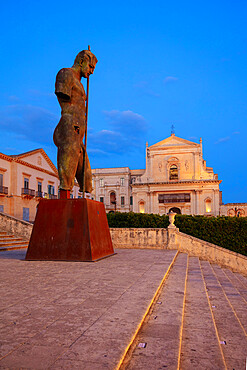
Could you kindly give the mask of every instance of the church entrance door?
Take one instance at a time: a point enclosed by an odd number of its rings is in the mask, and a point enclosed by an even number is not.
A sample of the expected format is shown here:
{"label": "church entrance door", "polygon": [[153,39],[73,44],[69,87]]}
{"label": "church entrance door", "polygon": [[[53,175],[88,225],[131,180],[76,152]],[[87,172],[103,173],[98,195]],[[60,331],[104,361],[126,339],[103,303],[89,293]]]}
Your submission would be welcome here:
{"label": "church entrance door", "polygon": [[169,213],[172,212],[179,214],[181,214],[181,210],[178,208],[176,207],[174,207],[170,209],[169,212]]}

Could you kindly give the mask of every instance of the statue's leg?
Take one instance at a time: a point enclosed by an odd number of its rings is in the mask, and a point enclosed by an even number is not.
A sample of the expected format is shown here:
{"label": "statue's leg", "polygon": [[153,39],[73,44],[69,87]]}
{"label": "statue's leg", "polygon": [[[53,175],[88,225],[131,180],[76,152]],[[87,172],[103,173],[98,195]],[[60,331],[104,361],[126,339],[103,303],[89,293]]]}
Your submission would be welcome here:
{"label": "statue's leg", "polygon": [[74,127],[73,117],[70,115],[63,115],[61,119],[54,132],[54,136],[53,137],[55,145],[58,147],[58,154],[57,158],[59,179],[60,179],[60,189],[67,190],[72,190],[78,162],[80,156],[81,146],[80,141],[80,137]]}
{"label": "statue's leg", "polygon": [[65,190],[72,190],[73,186],[74,186],[74,182],[77,166],[77,160],[79,156],[79,151],[78,149],[65,146],[66,147],[59,147],[58,150],[58,171],[60,182],[60,187],[58,188]]}
{"label": "statue's leg", "polygon": [[[91,193],[92,191],[92,175],[91,168],[89,160],[87,153],[86,152],[85,163],[85,190],[86,192]],[[84,151],[82,148],[78,164],[76,174],[76,178],[79,184],[81,192],[83,188],[83,163]]]}

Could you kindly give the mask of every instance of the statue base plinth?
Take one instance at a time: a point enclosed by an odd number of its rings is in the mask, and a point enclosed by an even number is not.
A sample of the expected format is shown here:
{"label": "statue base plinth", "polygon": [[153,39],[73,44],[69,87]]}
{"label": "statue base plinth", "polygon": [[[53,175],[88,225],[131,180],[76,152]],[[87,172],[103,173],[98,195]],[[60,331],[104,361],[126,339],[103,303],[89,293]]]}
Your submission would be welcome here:
{"label": "statue base plinth", "polygon": [[111,237],[105,210],[103,203],[87,199],[58,199],[50,200],[42,199],[39,204],[25,260],[78,261],[92,262],[110,256],[114,254]]}

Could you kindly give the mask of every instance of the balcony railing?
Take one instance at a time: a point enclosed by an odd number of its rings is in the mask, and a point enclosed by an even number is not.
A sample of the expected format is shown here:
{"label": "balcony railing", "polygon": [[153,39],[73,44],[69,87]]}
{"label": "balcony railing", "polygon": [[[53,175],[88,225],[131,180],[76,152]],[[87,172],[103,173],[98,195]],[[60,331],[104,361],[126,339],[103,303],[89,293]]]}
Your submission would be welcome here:
{"label": "balcony railing", "polygon": [[44,198],[49,199],[56,199],[59,197],[57,195],[45,193],[43,195]]}
{"label": "balcony railing", "polygon": [[2,186],[1,184],[0,189],[0,194],[8,195],[8,187]]}
{"label": "balcony railing", "polygon": [[159,194],[158,197],[159,203],[177,203],[184,202],[182,203],[189,202],[190,202],[190,194],[182,193],[178,194]]}
{"label": "balcony railing", "polygon": [[26,195],[32,197],[36,196],[35,195],[35,190],[27,188],[22,188],[22,192],[21,193],[22,195]]}
{"label": "balcony railing", "polygon": [[36,198],[43,198],[43,192],[41,191],[36,191]]}

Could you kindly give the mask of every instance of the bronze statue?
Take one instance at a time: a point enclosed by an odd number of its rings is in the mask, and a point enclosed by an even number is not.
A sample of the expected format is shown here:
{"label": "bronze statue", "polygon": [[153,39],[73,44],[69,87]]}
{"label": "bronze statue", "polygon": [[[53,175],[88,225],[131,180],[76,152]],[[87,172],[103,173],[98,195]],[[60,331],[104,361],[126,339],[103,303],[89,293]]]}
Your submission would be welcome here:
{"label": "bronze statue", "polygon": [[[86,126],[86,104],[87,98],[81,80],[82,77],[89,79],[89,75],[93,73],[97,62],[95,55],[89,50],[82,50],[76,57],[72,68],[64,68],[59,71],[56,77],[55,90],[56,95],[61,108],[61,118],[54,132],[53,139],[55,144],[58,148],[58,171],[60,182],[60,190],[65,190],[69,191],[73,189],[75,176],[79,184],[81,191],[85,191],[90,193],[92,190],[92,175],[89,160],[83,142],[83,138],[85,134]],[[84,187],[85,180],[85,189]]]}

